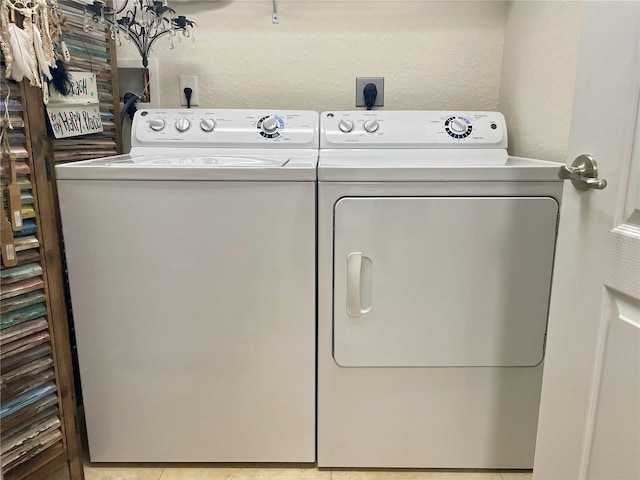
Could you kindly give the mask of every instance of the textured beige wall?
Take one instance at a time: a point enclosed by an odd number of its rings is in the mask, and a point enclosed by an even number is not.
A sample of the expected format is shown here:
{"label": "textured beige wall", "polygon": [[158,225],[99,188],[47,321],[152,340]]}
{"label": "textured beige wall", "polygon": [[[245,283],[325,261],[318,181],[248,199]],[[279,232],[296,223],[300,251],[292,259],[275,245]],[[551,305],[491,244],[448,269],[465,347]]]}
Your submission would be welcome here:
{"label": "textured beige wall", "polygon": [[509,4],[504,41],[504,52],[498,108],[505,116],[509,130],[509,152],[513,155],[532,157],[561,162],[566,161],[580,35],[583,3],[574,1],[516,1]]}
{"label": "textured beige wall", "polygon": [[[355,76],[385,76],[385,109],[498,110],[505,114],[510,134],[509,153],[565,162],[583,4],[575,1],[526,1],[334,0],[278,0],[280,25],[271,24],[271,0],[245,0],[194,2],[170,1],[170,5],[198,23],[195,43],[185,39],[170,51],[167,39],[161,39],[152,55],[159,60],[160,80],[160,106],[176,108],[179,104],[178,75],[197,74],[201,107],[234,108],[280,108],[317,110],[354,109]],[[138,57],[137,52],[125,44],[119,50],[120,57]]]}
{"label": "textured beige wall", "polygon": [[[153,55],[159,59],[161,107],[176,107],[179,103],[178,74],[194,74],[198,76],[200,106],[223,108],[279,108],[325,110],[355,108],[355,76],[385,76],[385,109],[497,109],[505,21],[508,4],[504,2],[413,1],[329,0],[278,0],[280,24],[271,23],[271,0],[244,1],[186,2],[170,1],[170,5],[198,23],[195,42],[180,43],[171,51],[165,39],[161,39]],[[138,54],[125,44],[119,51],[119,56],[132,57]]]}

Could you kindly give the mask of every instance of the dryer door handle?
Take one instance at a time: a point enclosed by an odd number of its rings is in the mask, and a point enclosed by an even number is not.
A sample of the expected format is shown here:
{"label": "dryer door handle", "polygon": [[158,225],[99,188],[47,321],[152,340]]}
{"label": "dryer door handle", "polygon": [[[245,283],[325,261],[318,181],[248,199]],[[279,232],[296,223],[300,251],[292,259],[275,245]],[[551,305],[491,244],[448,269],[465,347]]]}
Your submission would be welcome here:
{"label": "dryer door handle", "polygon": [[361,299],[361,277],[363,252],[351,252],[347,258],[347,283],[346,287],[347,307],[347,313],[349,317],[358,318],[362,316]]}

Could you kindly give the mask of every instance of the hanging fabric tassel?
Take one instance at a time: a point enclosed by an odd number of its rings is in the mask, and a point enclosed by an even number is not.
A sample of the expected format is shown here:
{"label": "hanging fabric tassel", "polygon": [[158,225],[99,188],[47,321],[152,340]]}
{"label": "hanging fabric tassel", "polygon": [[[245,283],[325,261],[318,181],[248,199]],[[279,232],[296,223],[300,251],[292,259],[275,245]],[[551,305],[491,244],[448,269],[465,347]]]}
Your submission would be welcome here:
{"label": "hanging fabric tassel", "polygon": [[33,26],[33,37],[34,49],[36,56],[38,64],[38,70],[47,80],[51,80],[52,76],[50,70],[49,64],[44,52],[42,36],[35,24]]}
{"label": "hanging fabric tassel", "polygon": [[[38,29],[38,33],[40,33],[40,43],[42,47],[42,61],[50,68],[54,67],[56,58],[55,57],[54,46],[55,42],[52,35],[50,28],[49,16],[48,11],[49,7],[47,5],[46,0],[35,0],[36,7],[38,12],[36,25]],[[40,58],[38,60],[40,63]]]}
{"label": "hanging fabric tassel", "polygon": [[51,85],[62,95],[66,97],[70,94],[70,89],[71,85],[69,80],[69,76],[66,69],[66,65],[60,58],[56,62],[56,68],[51,69],[52,78]]}

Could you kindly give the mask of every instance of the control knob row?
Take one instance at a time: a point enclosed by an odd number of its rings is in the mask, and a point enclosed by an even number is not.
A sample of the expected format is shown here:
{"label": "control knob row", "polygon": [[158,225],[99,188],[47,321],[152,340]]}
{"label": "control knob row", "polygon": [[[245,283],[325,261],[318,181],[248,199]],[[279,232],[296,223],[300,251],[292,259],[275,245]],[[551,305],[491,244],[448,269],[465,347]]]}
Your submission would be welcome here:
{"label": "control knob row", "polygon": [[[217,124],[214,119],[204,118],[200,120],[200,127],[202,131],[206,132],[210,132],[214,130]],[[191,126],[191,122],[187,117],[182,117],[177,120],[175,124],[175,128],[180,132],[184,132],[188,130]],[[149,121],[150,128],[154,131],[159,131],[163,130],[166,126],[166,121],[161,118],[156,118]]]}
{"label": "control knob row", "polygon": [[[363,127],[366,132],[370,133],[374,133],[379,130],[380,125],[378,121],[374,119],[370,120],[364,121]],[[339,122],[338,126],[341,131],[345,133],[348,133],[354,130],[354,122],[347,119],[343,119]]]}

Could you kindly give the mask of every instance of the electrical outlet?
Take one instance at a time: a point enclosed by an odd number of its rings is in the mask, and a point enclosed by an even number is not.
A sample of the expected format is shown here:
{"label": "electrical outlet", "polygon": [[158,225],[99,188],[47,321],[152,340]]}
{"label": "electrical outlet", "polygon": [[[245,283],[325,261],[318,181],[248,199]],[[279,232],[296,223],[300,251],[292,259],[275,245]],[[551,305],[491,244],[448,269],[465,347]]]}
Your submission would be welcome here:
{"label": "electrical outlet", "polygon": [[184,91],[184,89],[188,87],[192,89],[191,101],[190,103],[191,107],[199,105],[199,100],[197,84],[197,76],[193,75],[179,75],[179,82],[180,106],[187,106],[187,100]]}
{"label": "electrical outlet", "polygon": [[356,107],[364,107],[366,106],[364,98],[364,88],[368,83],[372,83],[376,85],[377,90],[377,94],[374,106],[384,106],[384,77],[356,77]]}

